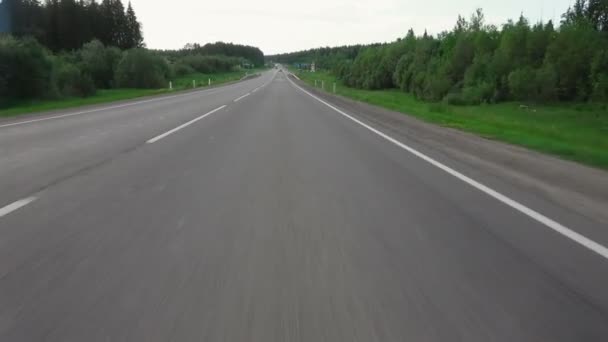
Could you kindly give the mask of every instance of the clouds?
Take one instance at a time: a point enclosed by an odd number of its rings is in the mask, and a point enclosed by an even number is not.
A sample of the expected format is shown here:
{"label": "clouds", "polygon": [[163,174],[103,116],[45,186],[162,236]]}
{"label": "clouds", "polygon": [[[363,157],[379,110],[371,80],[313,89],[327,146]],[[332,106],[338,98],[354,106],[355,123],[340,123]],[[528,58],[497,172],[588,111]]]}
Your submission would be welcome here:
{"label": "clouds", "polygon": [[287,1],[270,0],[262,2],[235,0],[216,3],[193,0],[176,0],[159,2],[150,0],[131,0],[143,26],[145,39],[150,48],[178,48],[189,42],[210,42],[219,40],[259,46],[266,54],[299,50],[313,47],[389,41],[404,35],[411,26],[419,34],[426,29],[433,34],[452,27],[459,13],[468,17],[477,7],[483,7],[489,23],[502,24],[509,18],[517,18],[522,11],[533,23],[541,18],[548,19],[561,15],[570,4],[572,0],[486,0],[461,0],[457,1],[439,0],[414,1],[410,0],[371,0],[357,1],[331,0]]}

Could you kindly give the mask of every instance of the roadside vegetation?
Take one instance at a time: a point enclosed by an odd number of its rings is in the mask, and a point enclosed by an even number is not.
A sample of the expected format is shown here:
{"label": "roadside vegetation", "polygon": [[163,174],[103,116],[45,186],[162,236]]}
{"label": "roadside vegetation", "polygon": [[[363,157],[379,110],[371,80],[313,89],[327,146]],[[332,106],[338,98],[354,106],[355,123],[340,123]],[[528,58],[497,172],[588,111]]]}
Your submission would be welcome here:
{"label": "roadside vegetation", "polygon": [[192,88],[194,79],[197,87],[217,84],[236,80],[264,65],[263,52],[254,47],[220,42],[202,45],[190,44],[179,50],[162,51],[145,49],[140,25],[130,2],[125,10],[121,0],[104,0],[100,3],[68,0],[42,2],[26,0],[6,0],[0,3],[0,13],[7,13],[12,20],[6,33],[0,33],[0,116],[11,116],[25,113],[99,103],[157,94],[169,91]]}
{"label": "roadside vegetation", "polygon": [[[266,57],[272,61],[287,64],[293,68],[302,70],[299,75],[310,83],[325,78],[327,91],[336,80],[339,94],[417,116],[423,119],[554,154],[591,165],[608,168],[608,15],[608,2],[604,0],[579,0],[564,14],[557,28],[553,21],[532,24],[522,15],[517,21],[509,21],[500,27],[485,24],[483,10],[478,10],[468,20],[460,16],[452,30],[433,36],[426,33],[417,36],[411,29],[405,36],[392,43],[324,48]],[[306,71],[314,61],[318,72],[313,74]]]}
{"label": "roadside vegetation", "polygon": [[608,108],[607,104],[587,103],[535,104],[523,105],[518,102],[510,102],[476,105],[453,105],[443,102],[428,102],[417,99],[414,95],[401,92],[397,89],[371,90],[354,88],[347,86],[333,75],[327,72],[311,72],[293,70],[295,74],[311,86],[321,87],[321,82],[325,81],[325,90],[333,93],[333,84],[336,83],[336,94],[414,116],[428,122],[477,134],[486,138],[499,140],[533,149],[597,167],[608,169]]}

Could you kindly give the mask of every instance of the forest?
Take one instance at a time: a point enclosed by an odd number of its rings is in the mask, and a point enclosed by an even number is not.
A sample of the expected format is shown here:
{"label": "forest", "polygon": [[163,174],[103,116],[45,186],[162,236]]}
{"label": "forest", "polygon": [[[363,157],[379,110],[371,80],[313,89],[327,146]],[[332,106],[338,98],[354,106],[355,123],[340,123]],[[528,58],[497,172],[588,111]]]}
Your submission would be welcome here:
{"label": "forest", "polygon": [[13,104],[31,100],[53,100],[76,97],[88,97],[96,94],[98,89],[138,88],[145,89],[167,88],[170,79],[196,73],[211,74],[234,71],[244,67],[258,67],[264,64],[263,52],[255,47],[219,42],[202,45],[195,43],[189,44],[178,50],[151,50],[146,48],[141,25],[130,2],[125,7],[121,0],[84,1],[70,0],[5,0],[0,3],[0,19],[4,19],[0,28],[0,108],[10,108]]}
{"label": "forest", "polygon": [[465,105],[514,101],[526,101],[538,103],[575,102],[599,102],[604,103],[608,101],[608,0],[577,0],[562,16],[558,25],[552,21],[531,23],[523,14],[516,20],[511,20],[499,27],[486,23],[482,9],[478,9],[469,19],[459,16],[453,29],[434,36],[424,32],[421,36],[410,29],[405,36],[391,43],[323,48],[266,57],[269,60],[287,64],[315,62],[318,68],[328,70],[346,85],[354,88],[374,90],[379,89],[398,89],[425,101],[441,101],[455,105]]}

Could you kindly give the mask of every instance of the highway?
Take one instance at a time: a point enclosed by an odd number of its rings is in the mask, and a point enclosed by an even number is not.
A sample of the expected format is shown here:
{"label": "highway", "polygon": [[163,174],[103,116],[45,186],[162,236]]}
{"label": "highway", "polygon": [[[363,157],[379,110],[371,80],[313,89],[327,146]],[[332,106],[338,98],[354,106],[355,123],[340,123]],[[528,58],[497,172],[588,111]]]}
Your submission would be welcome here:
{"label": "highway", "polygon": [[404,137],[388,130],[354,110],[338,105],[275,69],[258,77],[221,87],[0,121],[0,341],[313,341],[608,341],[608,228],[601,218],[580,214],[527,188],[516,186],[480,167],[473,167],[421,142],[422,133],[414,130]]}

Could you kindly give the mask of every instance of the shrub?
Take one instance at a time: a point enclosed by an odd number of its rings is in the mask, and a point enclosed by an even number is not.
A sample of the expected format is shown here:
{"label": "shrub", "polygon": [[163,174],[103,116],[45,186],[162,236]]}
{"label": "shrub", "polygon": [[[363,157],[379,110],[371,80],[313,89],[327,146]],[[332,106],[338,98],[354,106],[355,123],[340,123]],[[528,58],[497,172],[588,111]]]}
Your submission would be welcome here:
{"label": "shrub", "polygon": [[56,66],[56,82],[58,90],[62,96],[72,97],[74,96],[81,97],[85,97],[94,95],[96,91],[93,79],[87,74],[80,70],[76,65],[60,59],[58,58],[55,64]]}
{"label": "shrub", "polygon": [[466,105],[468,104],[463,95],[459,93],[450,93],[445,96],[444,101],[446,104],[459,106]]}
{"label": "shrub", "polygon": [[114,80],[116,68],[122,56],[122,52],[117,47],[106,47],[99,40],[94,40],[84,45],[80,51],[80,55],[82,62],[83,71],[90,75],[97,87],[102,88],[111,88],[115,86]]}
{"label": "shrub", "polygon": [[494,87],[491,83],[487,82],[479,82],[478,84],[469,86],[463,88],[462,96],[466,104],[479,104],[484,103],[491,102],[493,97],[494,91]]}
{"label": "shrub", "polygon": [[0,36],[0,99],[17,98],[23,99],[27,98],[46,97],[53,88],[52,79],[52,61],[46,49],[34,40],[30,39],[17,40],[9,36]]}
{"label": "shrub", "polygon": [[190,65],[182,63],[182,61],[172,65],[174,75],[179,77],[194,73],[196,72]]}
{"label": "shrub", "polygon": [[602,102],[608,101],[608,74],[600,75],[598,80],[594,82],[592,99],[595,101]]}
{"label": "shrub", "polygon": [[132,49],[125,52],[123,57],[117,67],[116,74],[116,82],[119,87],[136,88],[160,88],[165,86],[170,72],[168,64],[163,58],[144,49]]}
{"label": "shrub", "polygon": [[552,102],[558,100],[558,93],[557,84],[558,82],[557,73],[554,67],[550,64],[544,66],[536,72],[536,78],[535,80],[536,90],[534,95],[536,99],[542,102]]}
{"label": "shrub", "polygon": [[241,64],[241,59],[235,57],[217,56],[190,55],[182,58],[177,62],[180,64],[184,64],[189,66],[196,71],[202,73],[212,73],[229,71]]}
{"label": "shrub", "polygon": [[510,92],[514,100],[528,100],[534,97],[535,89],[536,91],[535,80],[535,73],[533,69],[527,67],[520,69],[516,70],[510,73],[508,77],[508,83]]}

